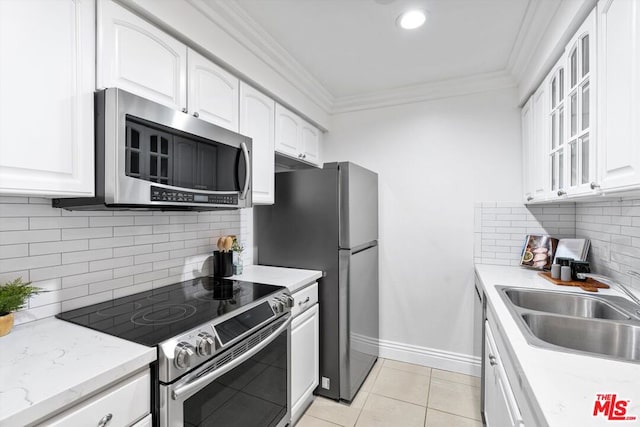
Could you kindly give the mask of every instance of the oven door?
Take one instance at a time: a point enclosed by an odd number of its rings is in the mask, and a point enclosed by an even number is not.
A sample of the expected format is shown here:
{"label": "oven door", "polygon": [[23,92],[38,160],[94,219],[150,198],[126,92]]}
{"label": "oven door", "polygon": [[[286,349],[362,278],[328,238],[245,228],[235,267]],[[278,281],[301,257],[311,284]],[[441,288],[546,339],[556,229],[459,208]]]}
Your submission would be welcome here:
{"label": "oven door", "polygon": [[280,427],[287,427],[290,422],[290,367],[291,317],[287,314],[211,360],[172,384],[160,384],[160,427],[203,426]]}

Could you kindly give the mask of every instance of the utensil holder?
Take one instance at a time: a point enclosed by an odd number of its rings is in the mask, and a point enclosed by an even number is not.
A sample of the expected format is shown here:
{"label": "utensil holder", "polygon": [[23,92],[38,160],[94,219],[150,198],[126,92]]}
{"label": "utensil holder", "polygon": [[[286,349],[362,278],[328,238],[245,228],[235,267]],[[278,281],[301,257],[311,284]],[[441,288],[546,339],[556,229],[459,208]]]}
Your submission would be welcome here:
{"label": "utensil holder", "polygon": [[214,251],[213,254],[214,254],[213,267],[214,277],[228,277],[233,275],[233,252],[226,252]]}

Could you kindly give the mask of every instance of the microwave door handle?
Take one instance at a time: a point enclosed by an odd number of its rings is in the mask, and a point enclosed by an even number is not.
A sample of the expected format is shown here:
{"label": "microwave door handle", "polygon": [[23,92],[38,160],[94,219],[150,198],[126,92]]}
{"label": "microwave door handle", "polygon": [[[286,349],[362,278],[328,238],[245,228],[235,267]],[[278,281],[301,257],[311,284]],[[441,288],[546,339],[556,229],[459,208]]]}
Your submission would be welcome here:
{"label": "microwave door handle", "polygon": [[243,363],[247,360],[252,357],[263,349],[273,341],[284,331],[290,326],[292,319],[290,316],[283,324],[266,339],[259,344],[235,359],[218,369],[175,388],[171,394],[173,400],[187,399],[201,388]]}
{"label": "microwave door handle", "polygon": [[251,177],[251,171],[249,154],[247,148],[246,143],[242,142],[240,145],[244,156],[246,166],[246,170],[245,179],[243,190],[240,196],[240,199],[245,199],[249,189],[249,185]]}

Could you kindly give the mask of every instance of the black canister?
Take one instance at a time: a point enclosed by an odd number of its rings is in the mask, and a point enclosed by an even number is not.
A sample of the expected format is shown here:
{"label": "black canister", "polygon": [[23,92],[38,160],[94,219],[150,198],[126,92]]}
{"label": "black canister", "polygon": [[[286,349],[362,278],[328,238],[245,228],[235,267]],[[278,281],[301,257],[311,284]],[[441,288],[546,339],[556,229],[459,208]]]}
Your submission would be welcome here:
{"label": "black canister", "polygon": [[572,261],[574,261],[574,259],[573,258],[563,257],[556,257],[555,259],[555,263],[560,265],[561,267],[564,266],[570,266]]}
{"label": "black canister", "polygon": [[214,256],[213,265],[214,277],[228,277],[233,275],[233,252],[227,252],[213,251]]}
{"label": "black canister", "polygon": [[570,265],[571,271],[572,280],[581,281],[586,281],[586,278],[578,278],[578,273],[590,273],[590,267],[589,262],[581,261],[571,261]]}

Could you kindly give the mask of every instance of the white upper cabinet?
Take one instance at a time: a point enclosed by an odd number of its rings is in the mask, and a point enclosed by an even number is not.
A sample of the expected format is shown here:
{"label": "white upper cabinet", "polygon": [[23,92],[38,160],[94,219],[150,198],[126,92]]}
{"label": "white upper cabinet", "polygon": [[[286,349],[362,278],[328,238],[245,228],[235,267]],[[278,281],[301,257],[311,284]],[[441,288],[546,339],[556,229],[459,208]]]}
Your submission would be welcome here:
{"label": "white upper cabinet", "polygon": [[548,197],[549,187],[549,150],[550,142],[548,104],[549,106],[548,85],[544,82],[539,89],[532,95],[532,101],[533,129],[531,146],[529,152],[531,156],[530,187],[532,201],[544,200]]}
{"label": "white upper cabinet", "polygon": [[186,109],[186,97],[187,47],[180,42],[131,12],[111,1],[98,1],[97,88],[117,87],[178,110]]}
{"label": "white upper cabinet", "polygon": [[51,196],[92,196],[94,191],[94,159],[93,93],[95,88],[95,6],[92,0],[1,0],[0,5],[0,165],[0,193]]}
{"label": "white upper cabinet", "polygon": [[565,140],[563,141],[566,155],[566,174],[564,186],[568,195],[592,193],[595,188],[596,170],[595,130],[596,116],[595,90],[596,80],[596,13],[595,8],[584,22],[568,44],[565,54],[566,58],[566,109],[567,113],[566,120]]}
{"label": "white upper cabinet", "polygon": [[[547,102],[546,111],[548,116],[548,120],[544,125],[548,130],[550,145],[548,145],[548,163],[551,165],[549,170],[551,195],[561,196],[566,194],[565,183],[565,153],[566,149],[565,136],[566,112],[565,87],[566,89],[565,80],[566,73],[565,64],[565,55],[556,64],[543,84],[547,86],[548,96],[545,98]],[[547,145],[544,136],[544,130],[542,130],[538,137],[537,143],[543,145]]]}
{"label": "white upper cabinet", "polygon": [[279,104],[276,104],[276,137],[275,150],[279,153],[318,166],[322,165],[320,137],[320,131],[297,115]]}
{"label": "white upper cabinet", "polygon": [[534,198],[532,194],[533,157],[531,152],[533,148],[534,134],[534,117],[532,103],[533,105],[533,95],[523,107],[521,113],[522,133],[521,137],[522,139],[523,177],[524,199],[525,203],[531,202]]}
{"label": "white upper cabinet", "polygon": [[599,173],[598,183],[603,191],[615,191],[639,188],[640,184],[640,2],[633,0],[600,0],[597,5],[599,34],[598,59],[598,164]]}
{"label": "white upper cabinet", "polygon": [[188,112],[193,115],[209,122],[238,133],[239,127],[239,79],[234,76],[193,50],[188,49]]}
{"label": "white upper cabinet", "polygon": [[317,128],[302,119],[301,128],[302,159],[313,164],[321,165],[321,140],[320,142],[321,133]]}
{"label": "white upper cabinet", "polygon": [[275,130],[275,101],[241,81],[240,86],[240,133],[252,138],[253,164],[253,204],[274,204],[274,152]]}
{"label": "white upper cabinet", "polygon": [[301,154],[299,144],[301,133],[301,119],[295,114],[279,104],[276,104],[276,137],[275,150],[279,153],[299,158]]}

